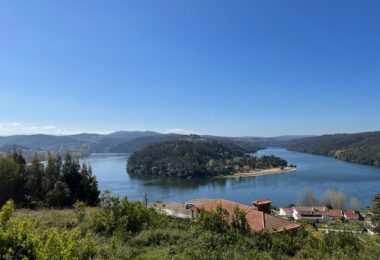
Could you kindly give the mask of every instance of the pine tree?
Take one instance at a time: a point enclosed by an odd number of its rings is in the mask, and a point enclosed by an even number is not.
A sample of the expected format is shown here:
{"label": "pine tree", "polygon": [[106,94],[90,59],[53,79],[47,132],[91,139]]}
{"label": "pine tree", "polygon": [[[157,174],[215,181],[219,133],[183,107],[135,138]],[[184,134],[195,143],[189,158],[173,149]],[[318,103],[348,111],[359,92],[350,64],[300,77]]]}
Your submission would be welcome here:
{"label": "pine tree", "polygon": [[8,156],[0,159],[0,205],[2,205],[9,199],[14,198],[16,191],[16,186],[17,176],[19,172],[19,168],[18,164],[14,161],[12,157]]}
{"label": "pine tree", "polygon": [[47,161],[47,165],[45,171],[43,183],[43,187],[45,192],[46,193],[53,189],[56,182],[60,180],[61,170],[59,165],[61,164],[60,158],[56,155],[52,155],[49,151]]}
{"label": "pine tree", "polygon": [[28,167],[27,180],[27,190],[30,197],[31,202],[36,203],[38,203],[42,201],[44,197],[44,192],[42,182],[43,184],[44,172],[44,167],[39,158],[38,154],[36,152],[30,166]]}

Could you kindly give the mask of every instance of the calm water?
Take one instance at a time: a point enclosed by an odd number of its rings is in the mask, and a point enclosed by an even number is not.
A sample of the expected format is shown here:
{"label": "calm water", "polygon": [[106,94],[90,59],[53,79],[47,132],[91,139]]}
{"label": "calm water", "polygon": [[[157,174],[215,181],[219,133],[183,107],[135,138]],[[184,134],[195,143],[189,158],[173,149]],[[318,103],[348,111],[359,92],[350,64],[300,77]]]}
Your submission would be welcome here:
{"label": "calm water", "polygon": [[100,190],[108,189],[117,195],[125,195],[134,200],[141,200],[146,192],[150,201],[161,200],[166,200],[182,202],[196,197],[220,198],[220,197],[248,204],[254,199],[269,198],[278,206],[283,206],[296,201],[297,194],[309,188],[313,189],[316,195],[321,196],[326,189],[333,189],[344,190],[348,198],[355,195],[360,201],[362,206],[370,206],[370,197],[380,192],[380,169],[376,168],[348,163],[325,157],[293,152],[276,148],[270,148],[258,152],[258,156],[273,154],[282,157],[290,163],[298,166],[297,171],[288,173],[246,178],[242,178],[205,180],[169,178],[146,178],[131,176],[126,172],[126,162],[129,154],[93,154],[85,159],[93,167],[93,172],[98,178]]}

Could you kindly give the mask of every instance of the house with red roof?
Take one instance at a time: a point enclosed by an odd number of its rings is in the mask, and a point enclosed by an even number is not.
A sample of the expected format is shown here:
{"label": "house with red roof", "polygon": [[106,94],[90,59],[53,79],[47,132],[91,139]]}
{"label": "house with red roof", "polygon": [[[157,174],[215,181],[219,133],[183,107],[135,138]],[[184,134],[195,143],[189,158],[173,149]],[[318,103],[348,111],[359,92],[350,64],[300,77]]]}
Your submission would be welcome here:
{"label": "house with red roof", "polygon": [[359,215],[356,211],[352,210],[344,210],[343,213],[345,219],[348,220],[359,220],[360,218],[360,213]]}
{"label": "house with red roof", "polygon": [[344,217],[343,212],[343,210],[335,209],[331,209],[328,211],[328,215],[331,220],[339,220]]}
{"label": "house with red roof", "polygon": [[238,208],[244,212],[246,216],[247,221],[253,233],[254,232],[264,231],[275,232],[281,232],[287,230],[295,230],[299,228],[299,224],[294,223],[279,217],[272,215],[270,207],[272,202],[269,200],[258,200],[253,202],[254,207],[249,206],[231,201],[226,200],[222,199],[213,199],[215,200],[206,201],[192,204],[190,207],[193,217],[196,217],[201,211],[210,212],[214,210],[218,207],[222,207],[224,209],[228,212],[229,218],[230,223],[232,223],[232,217],[236,208]]}

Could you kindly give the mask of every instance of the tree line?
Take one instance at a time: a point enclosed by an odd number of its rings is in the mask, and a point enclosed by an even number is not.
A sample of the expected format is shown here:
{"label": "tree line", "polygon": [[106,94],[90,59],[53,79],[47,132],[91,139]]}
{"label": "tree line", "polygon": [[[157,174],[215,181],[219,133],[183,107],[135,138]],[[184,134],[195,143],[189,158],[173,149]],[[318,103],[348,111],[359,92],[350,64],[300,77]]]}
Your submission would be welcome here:
{"label": "tree line", "polygon": [[96,177],[92,175],[92,169],[84,163],[82,165],[67,152],[62,162],[61,155],[57,154],[48,153],[46,165],[42,163],[37,153],[29,165],[22,154],[16,151],[0,158],[0,205],[4,204],[8,199],[13,199],[16,204],[21,207],[36,207],[40,206],[47,207],[71,207],[77,200],[85,202],[88,205],[97,205],[99,194]]}
{"label": "tree line", "polygon": [[347,198],[346,193],[342,190],[329,189],[325,190],[321,198],[317,197],[314,193],[314,190],[311,188],[307,188],[302,191],[297,193],[296,205],[301,206],[324,206],[330,209],[343,209],[348,207],[353,210],[359,210],[361,207],[360,201],[355,197]]}

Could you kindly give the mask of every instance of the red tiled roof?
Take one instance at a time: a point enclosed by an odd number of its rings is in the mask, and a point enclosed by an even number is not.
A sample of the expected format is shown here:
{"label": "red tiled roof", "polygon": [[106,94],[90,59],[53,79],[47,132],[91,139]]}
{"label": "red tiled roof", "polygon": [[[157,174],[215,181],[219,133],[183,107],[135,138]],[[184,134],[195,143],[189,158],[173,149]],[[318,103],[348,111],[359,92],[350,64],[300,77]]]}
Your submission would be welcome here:
{"label": "red tiled roof", "polygon": [[330,217],[335,217],[340,218],[338,217],[343,217],[343,212],[342,210],[332,209],[328,211],[329,218]]}
{"label": "red tiled roof", "polygon": [[265,229],[271,231],[276,231],[278,232],[286,230],[294,229],[299,227],[299,225],[286,220],[282,218],[277,217],[272,215],[266,214],[264,214]]}
{"label": "red tiled roof", "polygon": [[292,210],[292,208],[281,208],[282,210],[288,213],[290,213]]}
{"label": "red tiled roof", "polygon": [[327,209],[325,207],[315,206],[297,206],[293,208],[297,211],[297,212],[301,214],[301,213],[306,212],[319,212],[323,213],[327,212]]}
{"label": "red tiled roof", "polygon": [[344,212],[345,216],[349,219],[354,219],[358,217],[357,213],[355,211],[351,210],[347,210],[345,211]]}
{"label": "red tiled roof", "polygon": [[263,205],[272,203],[272,201],[267,199],[264,199],[260,200],[256,200],[252,202],[254,205]]}
{"label": "red tiled roof", "polygon": [[232,218],[234,211],[237,207],[246,213],[246,217],[247,221],[251,228],[255,232],[264,230],[273,231],[280,231],[292,229],[300,227],[299,225],[278,217],[267,214],[245,205],[230,201],[222,199],[217,199],[207,202],[194,204],[193,207],[199,210],[203,210],[209,212],[216,208],[220,206],[227,210],[228,213],[231,219]]}

